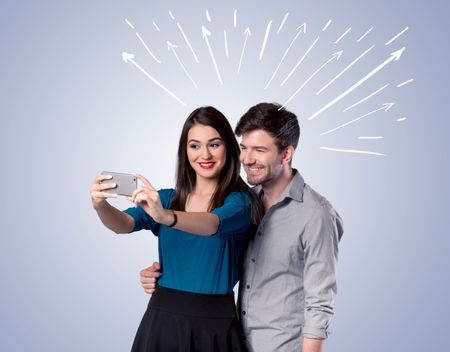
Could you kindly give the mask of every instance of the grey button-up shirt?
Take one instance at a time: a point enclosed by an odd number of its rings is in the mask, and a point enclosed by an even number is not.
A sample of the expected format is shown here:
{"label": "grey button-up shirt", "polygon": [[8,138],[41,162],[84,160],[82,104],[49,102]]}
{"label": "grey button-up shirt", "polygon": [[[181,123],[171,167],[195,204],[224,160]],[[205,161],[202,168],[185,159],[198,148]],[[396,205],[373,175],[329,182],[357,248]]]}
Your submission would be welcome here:
{"label": "grey button-up shirt", "polygon": [[[267,212],[263,218],[254,237],[250,240],[243,264],[243,269],[239,289],[238,309],[248,351],[260,352],[301,351],[303,337],[323,339],[328,336],[330,321],[333,314],[334,299],[337,291],[335,274],[338,255],[338,243],[343,233],[342,220],[328,201],[305,183],[301,175],[294,169],[295,175],[278,200]],[[257,194],[261,194],[262,187],[258,186],[253,189]]]}

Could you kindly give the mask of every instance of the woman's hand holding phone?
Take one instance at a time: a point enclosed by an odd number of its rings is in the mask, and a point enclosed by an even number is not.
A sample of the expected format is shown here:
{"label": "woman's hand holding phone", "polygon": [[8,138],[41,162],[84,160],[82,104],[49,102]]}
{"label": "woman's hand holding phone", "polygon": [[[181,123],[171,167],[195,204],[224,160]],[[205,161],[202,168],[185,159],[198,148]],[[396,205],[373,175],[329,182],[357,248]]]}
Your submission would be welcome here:
{"label": "woman's hand holding phone", "polygon": [[94,209],[97,209],[105,203],[107,198],[117,198],[118,194],[105,192],[105,190],[116,188],[117,185],[113,182],[111,183],[101,183],[104,181],[112,178],[112,175],[105,175],[103,174],[96,177],[92,183],[90,188],[91,198]]}
{"label": "woman's hand holding phone", "polygon": [[168,225],[172,223],[174,219],[174,215],[172,211],[166,209],[162,206],[159,195],[157,191],[145,177],[139,174],[133,174],[143,183],[143,187],[137,188],[133,193],[128,199],[136,205],[141,205],[145,212],[150,216],[157,222],[161,224]]}

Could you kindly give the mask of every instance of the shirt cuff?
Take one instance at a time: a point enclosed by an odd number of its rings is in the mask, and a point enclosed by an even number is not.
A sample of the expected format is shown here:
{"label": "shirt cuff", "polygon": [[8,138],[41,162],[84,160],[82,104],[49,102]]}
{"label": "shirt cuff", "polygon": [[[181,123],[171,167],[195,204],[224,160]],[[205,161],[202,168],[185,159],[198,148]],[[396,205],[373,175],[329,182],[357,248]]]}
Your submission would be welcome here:
{"label": "shirt cuff", "polygon": [[304,326],[302,330],[302,333],[303,337],[314,339],[326,339],[332,332],[327,328],[321,328],[310,326]]}

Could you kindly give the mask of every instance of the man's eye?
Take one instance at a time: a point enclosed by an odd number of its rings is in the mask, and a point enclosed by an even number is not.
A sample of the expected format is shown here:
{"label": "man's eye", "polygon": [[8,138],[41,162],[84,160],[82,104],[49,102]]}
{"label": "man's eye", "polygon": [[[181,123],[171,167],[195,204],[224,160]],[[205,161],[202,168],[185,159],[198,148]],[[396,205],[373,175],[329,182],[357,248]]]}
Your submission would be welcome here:
{"label": "man's eye", "polygon": [[256,151],[261,153],[266,151],[263,149],[256,149]]}

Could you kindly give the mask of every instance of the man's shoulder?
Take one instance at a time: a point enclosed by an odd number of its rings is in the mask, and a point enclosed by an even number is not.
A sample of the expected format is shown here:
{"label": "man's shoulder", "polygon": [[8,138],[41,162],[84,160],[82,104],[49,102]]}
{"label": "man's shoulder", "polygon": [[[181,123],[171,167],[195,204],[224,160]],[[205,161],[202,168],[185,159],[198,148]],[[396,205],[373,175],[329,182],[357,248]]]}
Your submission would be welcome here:
{"label": "man's shoulder", "polygon": [[303,202],[304,206],[315,209],[321,209],[330,211],[334,211],[333,207],[327,198],[312,188],[309,184],[305,183],[304,185],[303,196]]}

